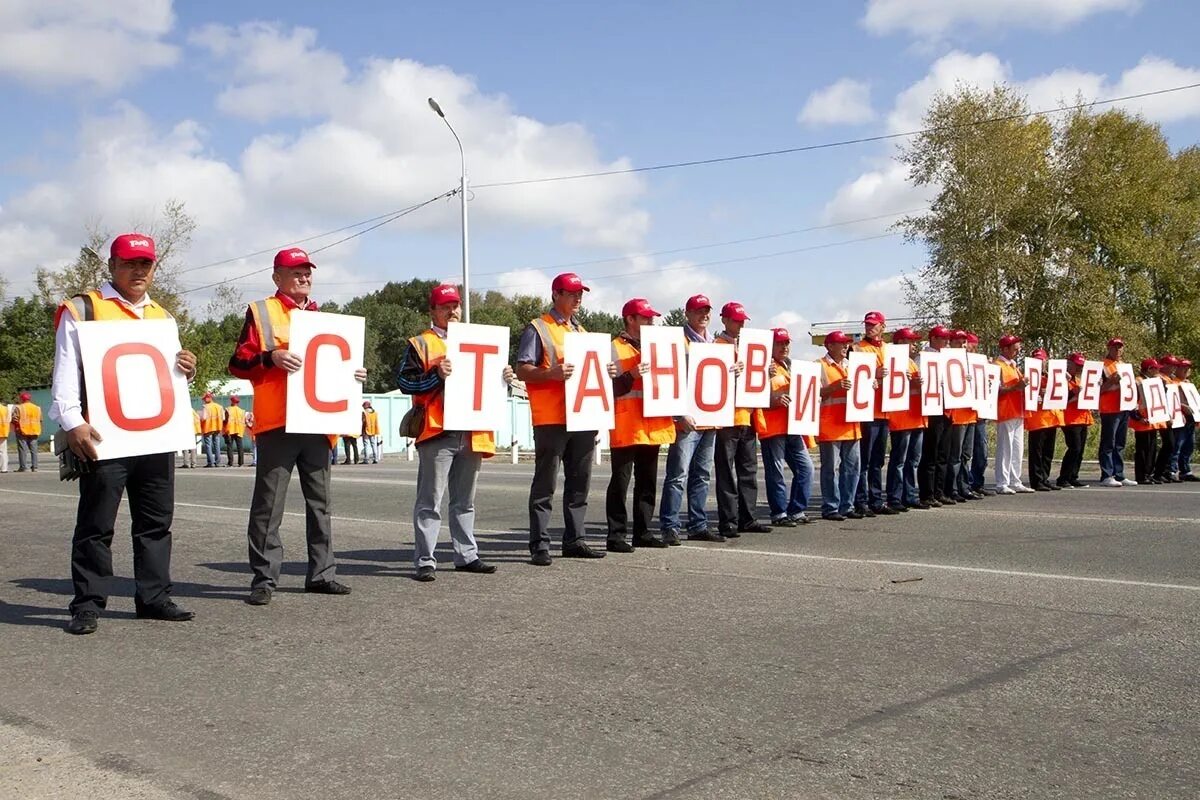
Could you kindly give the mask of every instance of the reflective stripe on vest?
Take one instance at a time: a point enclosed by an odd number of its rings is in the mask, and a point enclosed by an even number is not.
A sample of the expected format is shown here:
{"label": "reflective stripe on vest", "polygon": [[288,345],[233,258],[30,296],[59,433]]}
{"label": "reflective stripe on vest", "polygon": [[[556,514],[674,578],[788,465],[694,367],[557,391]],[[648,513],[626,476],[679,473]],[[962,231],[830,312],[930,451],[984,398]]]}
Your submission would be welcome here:
{"label": "reflective stripe on vest", "polygon": [[[284,427],[286,423],[286,395],[287,371],[274,367],[265,367],[261,374],[251,381],[254,387],[254,404],[257,434]],[[279,349],[286,349],[290,332],[289,311],[277,297],[251,302],[249,309],[259,335],[260,353]]]}

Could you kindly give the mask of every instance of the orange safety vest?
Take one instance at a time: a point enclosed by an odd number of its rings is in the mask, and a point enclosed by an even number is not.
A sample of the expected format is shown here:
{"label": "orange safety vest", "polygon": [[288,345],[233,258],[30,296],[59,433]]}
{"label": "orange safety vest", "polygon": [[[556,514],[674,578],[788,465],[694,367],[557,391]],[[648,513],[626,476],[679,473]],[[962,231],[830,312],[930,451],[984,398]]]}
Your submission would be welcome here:
{"label": "orange safety vest", "polygon": [[[733,426],[750,426],[752,423],[752,409],[747,408],[735,407]],[[714,342],[736,346],[736,339],[728,337],[723,330],[714,337]]]}
{"label": "orange safety vest", "polygon": [[[772,406],[765,409],[755,409],[754,418],[755,429],[760,439],[768,439],[788,434],[789,415],[790,406]],[[775,362],[776,374],[771,380],[771,386],[772,394],[782,389],[790,389],[790,375],[786,365]]]}
{"label": "orange safety vest", "polygon": [[193,415],[194,431],[194,435],[201,435],[202,433],[201,423],[199,414],[194,408],[192,411]]}
{"label": "orange safety vest", "polygon": [[[440,388],[413,397],[413,402],[425,408],[424,426],[416,441],[418,444],[444,432],[444,391]],[[426,373],[447,357],[445,341],[430,328],[421,334],[408,340],[420,358],[423,369]],[[473,431],[471,435],[471,450],[489,458],[496,452],[493,431]]]}
{"label": "orange safety vest", "polygon": [[831,395],[821,398],[818,442],[851,441],[859,440],[861,436],[859,423],[846,421],[847,399],[848,390],[841,388],[838,384],[849,376],[847,370],[843,365],[832,363],[827,356],[820,360],[824,373],[823,387],[834,386],[835,390]]}
{"label": "orange safety vest", "polygon": [[223,431],[223,420],[224,410],[222,406],[214,401],[211,401],[202,405],[201,424],[201,430],[202,434],[219,433]]}
{"label": "orange safety vest", "polygon": [[[526,386],[533,426],[566,424],[565,382],[553,381],[528,381]],[[543,353],[539,368],[549,369],[561,364],[566,331],[586,332],[584,328],[573,320],[560,322],[548,312],[530,322],[541,341]]]}
{"label": "orange safety vest", "polygon": [[[256,433],[262,433],[286,426],[287,371],[269,366],[253,381],[256,418]],[[278,297],[273,296],[253,303],[249,307],[252,319],[257,331],[261,352],[287,348],[290,334],[290,312]]]}
{"label": "orange safety vest", "polygon": [[19,403],[17,415],[19,435],[25,437],[36,437],[42,434],[42,413],[41,408],[31,402]]}
{"label": "orange safety vest", "polygon": [[1063,424],[1067,426],[1086,425],[1093,425],[1094,419],[1091,411],[1080,409],[1078,405],[1078,391],[1081,387],[1078,379],[1068,376],[1069,391],[1076,391],[1074,398],[1068,400],[1067,408],[1062,412]]}
{"label": "orange safety vest", "polygon": [[639,445],[669,445],[675,441],[675,425],[672,417],[645,417],[643,413],[643,378],[637,370],[641,357],[640,350],[623,333],[612,341],[612,359],[618,366],[619,373],[633,371],[634,381],[630,392],[614,399],[614,427],[610,433],[610,447],[615,448]]}
{"label": "orange safety vest", "polygon": [[[883,343],[876,345],[864,338],[852,347],[858,352],[875,354],[878,368],[884,366],[884,354]],[[889,413],[881,411],[883,392],[883,386],[881,381],[876,388],[875,409],[875,420],[885,420],[889,419]]]}
{"label": "orange safety vest", "polygon": [[[1115,414],[1120,412],[1120,384],[1118,381],[1110,391],[1104,391],[1100,392],[1099,409],[1100,414]],[[1117,366],[1122,362],[1105,358],[1103,372],[1105,378],[1115,375],[1117,371]]]}
{"label": "orange safety vest", "polygon": [[1054,410],[1038,409],[1038,410],[1027,412],[1024,419],[1024,426],[1027,431],[1033,431],[1061,427],[1063,424],[1064,415],[1062,410]]}
{"label": "orange safety vest", "polygon": [[376,436],[379,434],[378,413],[373,409],[363,412],[363,429],[364,435],[371,436]]}
{"label": "orange safety vest", "polygon": [[908,367],[910,404],[908,409],[889,413],[888,418],[889,431],[901,431],[923,429],[927,427],[927,419],[921,412],[921,387],[914,379],[919,377],[919,366],[910,358]]}
{"label": "orange safety vest", "polygon": [[1128,420],[1128,427],[1136,432],[1149,432],[1162,429],[1170,425],[1170,421],[1163,423],[1156,423],[1152,424],[1145,421],[1148,412],[1146,400],[1143,390],[1144,376],[1137,376],[1135,380],[1137,388],[1138,404],[1138,411],[1141,419],[1137,419],[1131,414]]}
{"label": "orange safety vest", "polygon": [[[1000,394],[998,399],[997,420],[999,422],[1020,418],[1024,416],[1024,390],[1018,390]],[[1018,368],[1002,359],[998,359],[994,362],[1000,367],[1000,389],[1019,384],[1023,377]]]}
{"label": "orange safety vest", "polygon": [[224,434],[240,438],[244,436],[245,432],[245,411],[238,406],[231,405],[226,411],[226,417],[223,430]]}
{"label": "orange safety vest", "polygon": [[[9,409],[7,404],[0,403],[0,439],[7,439],[10,433],[11,417]],[[6,444],[0,442],[0,446],[6,446]]]}

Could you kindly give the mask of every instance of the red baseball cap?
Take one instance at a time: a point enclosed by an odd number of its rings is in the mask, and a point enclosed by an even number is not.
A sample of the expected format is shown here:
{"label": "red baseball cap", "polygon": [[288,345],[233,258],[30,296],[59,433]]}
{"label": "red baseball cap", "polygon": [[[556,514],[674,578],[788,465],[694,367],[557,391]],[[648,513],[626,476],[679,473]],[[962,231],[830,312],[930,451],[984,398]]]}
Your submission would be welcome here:
{"label": "red baseball cap", "polygon": [[943,325],[937,325],[931,328],[928,335],[930,339],[937,338],[947,339],[951,338],[953,332],[950,329]]}
{"label": "red baseball cap", "polygon": [[776,343],[783,343],[791,341],[790,332],[785,328],[772,328],[773,336],[773,341]]}
{"label": "red baseball cap", "polygon": [[19,397],[21,402],[31,402],[31,394],[27,392],[22,392]]}
{"label": "red baseball cap", "polygon": [[966,342],[973,344],[979,344],[980,340],[978,335],[970,331],[966,331]]}
{"label": "red baseball cap", "polygon": [[1122,347],[1125,345],[1124,340],[1118,337],[1114,337],[1107,342],[1107,347]]}
{"label": "red baseball cap", "polygon": [[854,338],[837,329],[827,334],[824,338],[824,344],[827,345],[831,344],[852,343]]}
{"label": "red baseball cap", "polygon": [[751,320],[741,303],[732,301],[725,304],[721,310],[721,317],[737,321],[745,322]]}
{"label": "red baseball cap", "polygon": [[955,329],[951,334],[949,338],[953,340],[961,340],[965,341],[968,339],[968,335],[966,331],[961,329]]}
{"label": "red baseball cap", "polygon": [[1192,364],[1191,360],[1186,358],[1179,358],[1177,366],[1181,367],[1190,368]]}
{"label": "red baseball cap", "polygon": [[456,286],[451,284],[442,284],[432,288],[429,297],[429,305],[431,309],[444,304],[458,302],[462,301]]}
{"label": "red baseball cap", "polygon": [[1082,366],[1087,362],[1083,354],[1078,352],[1075,352],[1070,354],[1067,358],[1069,362],[1077,365]]}
{"label": "red baseball cap", "polygon": [[1160,367],[1167,366],[1178,366],[1179,360],[1174,355],[1166,354],[1166,355],[1159,357],[1158,360]]}
{"label": "red baseball cap", "polygon": [[1048,353],[1044,348],[1039,347],[1031,353],[1031,357],[1039,359],[1046,360],[1050,357]]}
{"label": "red baseball cap", "polygon": [[1019,344],[1023,342],[1022,338],[1013,334],[1007,334],[999,338],[999,347],[1008,347],[1015,344]]}
{"label": "red baseball cap", "polygon": [[654,317],[663,316],[653,308],[646,298],[633,298],[625,303],[622,309],[622,318],[633,315],[645,317]]}
{"label": "red baseball cap", "polygon": [[590,291],[590,288],[583,284],[582,279],[575,273],[567,272],[569,273],[563,273],[554,278],[552,285],[552,291],[563,291],[567,292]]}
{"label": "red baseball cap", "polygon": [[364,408],[368,408],[372,405],[371,404],[369,400],[364,400],[362,404],[363,409]]}
{"label": "red baseball cap", "polygon": [[1141,362],[1141,370],[1159,369],[1160,365],[1158,361],[1152,357],[1148,357]]}
{"label": "red baseball cap", "polygon": [[211,392],[206,392],[203,396],[203,401],[207,402],[212,400],[213,396]]}
{"label": "red baseball cap", "polygon": [[694,311],[706,308],[712,309],[712,303],[706,295],[698,294],[691,297],[686,301],[685,311]]}
{"label": "red baseball cap", "polygon": [[315,264],[312,263],[307,253],[302,248],[289,248],[278,251],[274,258],[273,265],[275,269],[286,268],[296,268],[304,266],[315,268]]}
{"label": "red baseball cap", "polygon": [[232,404],[236,405],[240,403],[240,400],[238,396],[231,396],[229,399],[231,404]]}
{"label": "red baseball cap", "polygon": [[898,343],[904,341],[911,342],[916,341],[920,341],[922,337],[915,331],[911,328],[907,327],[902,327],[892,333],[892,343]]}
{"label": "red baseball cap", "polygon": [[864,318],[864,324],[872,325],[877,324],[882,324],[886,323],[886,319],[883,313],[878,311],[868,311]]}
{"label": "red baseball cap", "polygon": [[110,257],[128,261],[143,259],[156,260],[155,241],[148,235],[136,233],[117,235],[112,244],[110,250]]}

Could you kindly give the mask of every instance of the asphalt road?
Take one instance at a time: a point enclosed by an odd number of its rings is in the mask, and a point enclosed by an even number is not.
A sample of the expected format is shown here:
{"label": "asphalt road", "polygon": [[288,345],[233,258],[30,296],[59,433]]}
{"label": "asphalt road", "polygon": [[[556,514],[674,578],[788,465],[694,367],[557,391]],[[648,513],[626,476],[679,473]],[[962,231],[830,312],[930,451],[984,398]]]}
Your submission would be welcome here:
{"label": "asphalt road", "polygon": [[[303,509],[295,481],[284,526],[286,561],[281,589],[267,608],[246,606],[245,528],[251,469],[179,471],[174,562],[175,596],[198,616],[184,625],[133,619],[128,520],[122,515],[115,547],[118,583],[97,635],[65,635],[75,489],[51,472],[0,476],[0,797],[7,798],[596,798],[1014,798],[1018,797],[1193,798],[1200,789],[1200,645],[1195,634],[1200,610],[1200,490],[1193,484],[1020,495],[927,512],[745,536],[729,544],[698,544],[537,568],[526,563],[528,464],[486,463],[478,501],[482,554],[501,568],[491,577],[441,571],[432,585],[411,581],[413,464],[395,462],[334,469],[335,542],[349,598],[303,594]],[[595,468],[592,534],[601,546],[607,465]]]}

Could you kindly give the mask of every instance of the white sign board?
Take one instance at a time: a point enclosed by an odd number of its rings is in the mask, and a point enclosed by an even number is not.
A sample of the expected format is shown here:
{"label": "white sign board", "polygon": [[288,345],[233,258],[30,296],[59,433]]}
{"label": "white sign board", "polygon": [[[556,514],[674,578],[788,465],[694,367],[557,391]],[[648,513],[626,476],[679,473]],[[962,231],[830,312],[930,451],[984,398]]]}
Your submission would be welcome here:
{"label": "white sign board", "polygon": [[361,432],[362,386],[353,376],[364,364],[365,321],[364,317],[322,312],[294,310],[290,315],[289,350],[299,356],[302,362],[300,369],[288,375],[286,394],[286,431],[292,433],[359,436]]}
{"label": "white sign board", "polygon": [[978,411],[986,403],[988,390],[987,381],[988,372],[987,367],[989,362],[986,356],[980,353],[968,352],[967,357],[967,369],[971,380],[972,408]]}
{"label": "white sign board", "polygon": [[444,383],[444,431],[489,431],[497,429],[496,416],[499,410],[506,407],[507,391],[503,375],[509,352],[509,328],[502,326],[458,323],[451,323],[447,331],[446,354],[452,368]]}
{"label": "white sign board", "polygon": [[731,370],[735,362],[736,350],[728,345],[712,343],[694,343],[690,346],[688,358],[688,384],[689,413],[699,427],[728,427],[733,425],[734,415],[734,382]]}
{"label": "white sign board", "polygon": [[1078,379],[1080,389],[1077,399],[1077,405],[1082,410],[1098,410],[1100,401],[1100,389],[1103,378],[1103,362],[1097,361],[1085,361]]}
{"label": "white sign board", "polygon": [[563,363],[574,366],[573,374],[565,381],[566,427],[569,432],[611,430],[615,423],[613,386],[607,368],[612,359],[612,348],[611,339],[607,334],[576,332],[572,331],[564,334]]}
{"label": "white sign board", "polygon": [[1182,408],[1182,395],[1179,385],[1174,383],[1167,383],[1166,387],[1168,398],[1168,408],[1171,418],[1170,426],[1174,429],[1182,428],[1186,423]]}
{"label": "white sign board", "polygon": [[1161,376],[1152,378],[1145,378],[1141,384],[1146,406],[1146,421],[1152,424],[1167,423],[1170,419],[1170,410],[1168,404],[1166,386]]}
{"label": "white sign board", "polygon": [[985,390],[983,400],[977,408],[979,419],[992,420],[998,419],[998,401],[1001,382],[1001,369],[998,364],[988,363],[985,367]]}
{"label": "white sign board", "polygon": [[1044,364],[1039,358],[1025,357],[1024,362],[1024,376],[1028,382],[1025,387],[1025,412],[1036,411],[1040,406],[1044,384]]}
{"label": "white sign board", "polygon": [[1051,359],[1046,362],[1045,382],[1046,390],[1043,400],[1042,408],[1046,410],[1064,410],[1067,405],[1069,390],[1069,377],[1067,373],[1067,363],[1065,359]]}
{"label": "white sign board", "polygon": [[769,408],[771,395],[769,369],[772,362],[773,332],[768,329],[757,329],[743,328],[739,333],[737,345],[737,360],[745,366],[736,381],[736,406],[743,408]]}
{"label": "white sign board", "polygon": [[95,445],[100,460],[194,449],[193,420],[186,377],[173,366],[181,348],[175,319],[160,320],[88,321],[78,323],[78,338],[87,400],[88,422],[103,439]]}
{"label": "white sign board", "polygon": [[1132,364],[1121,363],[1116,366],[1120,379],[1120,411],[1132,411],[1138,409],[1138,401],[1136,380]]}
{"label": "white sign board", "polygon": [[798,361],[792,363],[788,425],[788,435],[798,435],[817,436],[819,432],[820,394],[820,384],[823,368],[819,362],[807,361]]}
{"label": "white sign board", "polygon": [[873,353],[855,351],[848,354],[848,377],[851,384],[847,393],[846,422],[870,422],[874,420],[875,392],[874,378],[878,365],[878,357]]}
{"label": "white sign board", "polygon": [[881,412],[895,412],[907,410],[909,406],[909,379],[908,372],[910,357],[910,347],[906,344],[884,344],[884,366],[888,372],[883,381],[881,399]]}
{"label": "white sign board", "polygon": [[641,362],[649,368],[643,376],[643,413],[645,417],[679,416],[688,414],[686,359],[687,353],[683,328],[645,325],[640,329],[641,345]]}
{"label": "white sign board", "polygon": [[1182,382],[1180,386],[1186,404],[1190,409],[1194,419],[1200,416],[1200,392],[1194,384],[1190,382]]}
{"label": "white sign board", "polygon": [[944,348],[940,353],[943,360],[943,408],[948,409],[967,409],[975,407],[974,394],[969,378],[970,374],[968,368],[967,353],[963,348]]}
{"label": "white sign board", "polygon": [[922,380],[921,393],[921,413],[925,416],[938,416],[944,413],[942,394],[942,371],[943,361],[940,353],[933,351],[921,351],[919,365]]}

